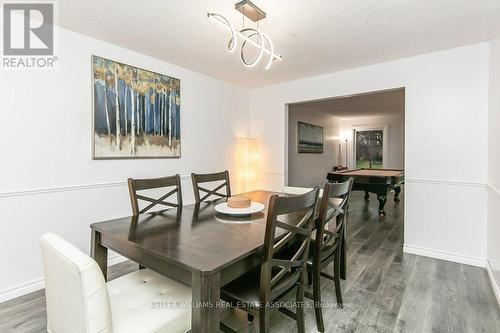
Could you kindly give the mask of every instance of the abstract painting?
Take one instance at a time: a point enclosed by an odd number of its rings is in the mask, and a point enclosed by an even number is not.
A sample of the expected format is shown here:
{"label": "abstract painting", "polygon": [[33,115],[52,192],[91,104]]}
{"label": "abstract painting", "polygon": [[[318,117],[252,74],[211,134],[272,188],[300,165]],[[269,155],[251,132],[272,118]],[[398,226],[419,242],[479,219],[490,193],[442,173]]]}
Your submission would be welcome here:
{"label": "abstract painting", "polygon": [[180,117],[180,80],[167,76],[99,57],[93,55],[92,60],[93,82],[93,118],[94,122],[93,145],[93,159],[128,158],[149,158],[180,157],[181,152]]}
{"label": "abstract painting", "polygon": [[302,122],[298,122],[297,129],[298,153],[323,153],[323,127],[318,126]]}

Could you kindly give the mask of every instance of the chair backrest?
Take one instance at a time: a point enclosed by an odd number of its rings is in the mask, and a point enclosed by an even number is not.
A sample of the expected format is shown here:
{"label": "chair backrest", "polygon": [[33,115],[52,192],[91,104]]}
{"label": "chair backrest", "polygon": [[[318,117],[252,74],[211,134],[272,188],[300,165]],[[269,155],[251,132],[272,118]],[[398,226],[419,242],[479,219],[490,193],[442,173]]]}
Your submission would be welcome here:
{"label": "chair backrest", "polygon": [[94,260],[74,246],[55,234],[49,234],[42,235],[41,243],[45,280],[45,287],[47,310],[47,319],[48,331],[52,333],[85,333],[112,332],[112,320],[109,296],[107,286],[100,268]]}
{"label": "chair backrest", "polygon": [[[182,200],[181,181],[178,173],[174,176],[146,179],[136,179],[128,178],[128,185],[133,215],[137,215],[145,213],[157,205],[160,205],[177,208],[182,207]],[[140,191],[157,189],[162,188],[173,188],[172,189],[157,199],[138,193]],[[168,202],[167,199],[175,194],[177,194],[177,203]],[[149,203],[148,205],[141,209],[139,206],[139,200],[145,201]]]}
{"label": "chair backrest", "polygon": [[[194,194],[196,203],[207,201],[210,197],[214,196],[218,199],[223,198],[227,198],[231,196],[229,172],[227,170],[222,172],[206,174],[197,174],[193,173],[191,174]],[[213,189],[208,189],[204,187],[200,186],[200,184],[210,182],[222,182]],[[219,192],[225,187],[225,193]]]}
{"label": "chair backrest", "polygon": [[[304,282],[311,234],[314,225],[315,212],[320,188],[316,187],[311,191],[301,195],[290,197],[281,197],[275,194],[270,198],[267,217],[264,246],[264,260],[261,267],[260,296],[260,301],[265,304],[273,301],[294,286],[299,280]],[[276,236],[276,232],[278,228],[285,230],[285,234]],[[292,251],[283,251],[290,243],[294,243]]]}
{"label": "chair backrest", "polygon": [[[339,245],[341,244],[345,226],[345,222],[349,205],[350,195],[353,184],[353,178],[351,177],[346,182],[340,183],[326,183],[324,188],[319,210],[319,216],[317,220],[317,228],[315,240],[313,248],[314,252],[313,260],[317,263],[324,261],[331,257]],[[336,223],[333,231],[328,228],[331,221]]]}

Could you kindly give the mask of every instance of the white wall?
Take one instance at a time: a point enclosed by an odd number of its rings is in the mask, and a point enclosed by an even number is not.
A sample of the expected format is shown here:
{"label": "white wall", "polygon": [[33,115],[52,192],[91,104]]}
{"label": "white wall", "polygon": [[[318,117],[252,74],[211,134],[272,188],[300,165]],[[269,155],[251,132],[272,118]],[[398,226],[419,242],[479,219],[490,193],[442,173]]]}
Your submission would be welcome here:
{"label": "white wall", "polygon": [[[127,177],[151,177],[179,173],[186,176],[191,172],[209,172],[233,167],[235,136],[246,137],[248,126],[248,91],[212,78],[97,40],[66,30],[60,30],[59,66],[58,70],[39,72],[3,71],[0,75],[0,137],[2,156],[0,167],[0,223],[2,227],[0,234],[0,301],[42,287],[42,268],[39,247],[39,237],[47,231],[56,232],[87,252],[90,245],[90,223],[131,214],[126,183]],[[91,100],[91,55],[97,55],[179,78],[181,79],[181,111],[182,157],[178,159],[162,159],[99,161],[91,160],[92,107]],[[190,178],[183,177],[184,200],[189,203],[192,199]]]}
{"label": "white wall", "polygon": [[500,233],[500,24],[498,24],[495,34],[495,39],[491,42],[490,53],[490,82],[489,93],[490,97],[489,102],[489,126],[488,131],[489,135],[488,148],[489,163],[488,168],[488,214],[487,237],[487,255],[489,266],[489,271],[497,297],[500,303],[500,241],[499,237]]}
{"label": "white wall", "polygon": [[406,171],[405,208],[405,251],[430,255],[483,266],[486,255],[486,190],[487,168],[488,72],[489,42],[389,62],[255,89],[250,91],[250,135],[259,139],[261,144],[262,173],[260,179],[260,187],[280,189],[284,184],[285,146],[284,140],[285,122],[285,104],[290,103],[402,87],[406,87],[405,106],[405,167]]}
{"label": "white wall", "polygon": [[[326,181],[326,173],[338,164],[338,146],[340,142],[338,138],[339,128],[340,123],[339,119],[325,113],[309,110],[305,111],[303,108],[296,110],[293,106],[289,106],[289,112],[288,151],[288,185],[293,186],[308,187],[323,186]],[[297,121],[305,122],[323,127],[324,141],[324,149],[323,154],[297,153]]]}
{"label": "white wall", "polygon": [[[340,124],[340,133],[350,133],[350,138],[348,141],[348,167],[352,168],[355,167],[354,154],[353,137],[352,133],[354,128],[387,128],[387,141],[384,153],[385,164],[385,168],[394,169],[404,169],[404,114],[402,113],[397,115],[390,115],[367,117],[348,119],[341,119]],[[343,157],[345,162],[345,155]],[[342,151],[345,153],[345,149]]]}

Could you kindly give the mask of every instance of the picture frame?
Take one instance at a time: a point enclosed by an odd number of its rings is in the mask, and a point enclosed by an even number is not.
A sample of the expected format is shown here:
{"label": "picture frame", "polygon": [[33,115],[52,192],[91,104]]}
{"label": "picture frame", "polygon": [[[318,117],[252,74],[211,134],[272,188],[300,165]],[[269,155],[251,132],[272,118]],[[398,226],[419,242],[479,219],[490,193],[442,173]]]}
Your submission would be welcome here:
{"label": "picture frame", "polygon": [[299,121],[297,123],[297,153],[304,153],[323,154],[324,148],[324,132],[323,127]]}
{"label": "picture frame", "polygon": [[181,158],[181,130],[180,126],[181,98],[181,86],[180,79],[94,55],[92,55],[92,159],[133,159],[156,158]]}

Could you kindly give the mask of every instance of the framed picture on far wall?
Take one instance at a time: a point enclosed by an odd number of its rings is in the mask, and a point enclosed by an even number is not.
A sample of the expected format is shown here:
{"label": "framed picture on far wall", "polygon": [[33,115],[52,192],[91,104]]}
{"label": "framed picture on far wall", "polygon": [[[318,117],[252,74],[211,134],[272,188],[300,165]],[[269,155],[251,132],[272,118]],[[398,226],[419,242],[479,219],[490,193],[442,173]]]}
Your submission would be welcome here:
{"label": "framed picture on far wall", "polygon": [[145,158],[165,158],[181,156],[180,104],[180,80],[169,76],[156,73],[96,56],[92,56],[93,108],[93,159]]}
{"label": "framed picture on far wall", "polygon": [[298,153],[315,153],[322,154],[324,142],[323,137],[323,127],[318,126],[298,121],[297,126],[297,141]]}

